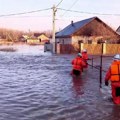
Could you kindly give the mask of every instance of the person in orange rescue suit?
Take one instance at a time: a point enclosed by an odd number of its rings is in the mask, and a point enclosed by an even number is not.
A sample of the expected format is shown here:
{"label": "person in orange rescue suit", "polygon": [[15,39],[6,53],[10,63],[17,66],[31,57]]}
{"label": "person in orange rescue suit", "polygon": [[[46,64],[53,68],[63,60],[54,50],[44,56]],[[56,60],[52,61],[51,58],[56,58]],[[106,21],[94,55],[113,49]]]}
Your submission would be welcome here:
{"label": "person in orange rescue suit", "polygon": [[86,65],[82,58],[82,54],[80,53],[78,53],[77,57],[73,59],[71,63],[73,68],[72,71],[72,73],[70,74],[74,75],[79,76],[83,70],[83,69],[85,66]]}
{"label": "person in orange rescue suit", "polygon": [[112,95],[113,102],[116,104],[120,104],[120,54],[116,54],[114,57],[114,59],[109,68],[106,74],[105,79],[105,85],[108,86],[109,84],[108,80],[110,80],[111,81]]}
{"label": "person in orange rescue suit", "polygon": [[86,64],[85,68],[89,67],[88,66],[87,60],[89,60],[88,56],[87,51],[88,50],[84,49],[82,51],[82,57]]}

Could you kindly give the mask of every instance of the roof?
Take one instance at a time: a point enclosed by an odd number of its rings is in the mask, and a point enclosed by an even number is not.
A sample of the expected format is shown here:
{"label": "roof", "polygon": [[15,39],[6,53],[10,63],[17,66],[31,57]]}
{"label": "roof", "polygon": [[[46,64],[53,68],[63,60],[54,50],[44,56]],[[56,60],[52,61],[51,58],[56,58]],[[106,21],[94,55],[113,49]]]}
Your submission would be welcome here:
{"label": "roof", "polygon": [[119,26],[116,31],[120,36],[120,26]]}
{"label": "roof", "polygon": [[65,37],[70,36],[78,30],[80,29],[87,24],[93,20],[97,18],[98,19],[97,17],[91,17],[93,18],[84,19],[84,20],[73,23],[72,23],[59,32],[57,34],[56,32],[56,37],[63,37],[64,36]]}
{"label": "roof", "polygon": [[39,36],[44,34],[45,36],[45,33],[34,33],[35,38],[36,37],[40,37]]}
{"label": "roof", "polygon": [[45,40],[49,40],[49,38],[43,34],[39,36],[38,35],[38,39]]}

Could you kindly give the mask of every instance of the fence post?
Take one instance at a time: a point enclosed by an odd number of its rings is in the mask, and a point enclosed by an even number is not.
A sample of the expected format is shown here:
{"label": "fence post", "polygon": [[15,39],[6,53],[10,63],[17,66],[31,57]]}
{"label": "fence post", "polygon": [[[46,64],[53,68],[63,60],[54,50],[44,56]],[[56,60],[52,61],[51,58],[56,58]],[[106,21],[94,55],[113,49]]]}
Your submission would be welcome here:
{"label": "fence post", "polygon": [[92,58],[92,69],[93,67],[93,56]]}
{"label": "fence post", "polygon": [[100,62],[100,88],[102,88],[102,61],[103,49],[103,43],[101,43],[101,49]]}

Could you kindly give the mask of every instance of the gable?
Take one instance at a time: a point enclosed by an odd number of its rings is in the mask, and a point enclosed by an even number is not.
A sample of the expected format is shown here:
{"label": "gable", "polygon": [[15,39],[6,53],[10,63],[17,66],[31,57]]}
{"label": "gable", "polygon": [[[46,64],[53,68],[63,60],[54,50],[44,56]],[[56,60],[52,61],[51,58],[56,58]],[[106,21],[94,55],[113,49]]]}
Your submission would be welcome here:
{"label": "gable", "polygon": [[118,34],[107,25],[105,23],[98,19],[94,19],[94,20],[90,22],[86,25],[84,26],[76,32],[72,35],[75,35],[90,36],[117,36]]}
{"label": "gable", "polygon": [[43,34],[39,36],[38,39],[45,40],[49,40],[49,38]]}

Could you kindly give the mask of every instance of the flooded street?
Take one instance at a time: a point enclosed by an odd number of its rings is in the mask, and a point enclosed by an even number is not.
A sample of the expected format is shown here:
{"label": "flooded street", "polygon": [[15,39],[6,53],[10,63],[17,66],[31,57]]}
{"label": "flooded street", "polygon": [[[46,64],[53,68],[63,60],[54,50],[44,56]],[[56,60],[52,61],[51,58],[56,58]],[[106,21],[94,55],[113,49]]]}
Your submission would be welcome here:
{"label": "flooded street", "polygon": [[[110,93],[107,94],[107,92],[103,82],[102,92],[99,88],[99,70],[96,69],[89,66],[89,68],[83,72],[81,78],[74,78],[70,75],[71,67],[71,61],[76,55],[54,55],[50,53],[44,52],[43,48],[39,46],[23,46],[18,48],[16,52],[0,52],[0,120],[94,120],[120,120],[120,107],[113,104],[110,98]],[[104,69],[106,70],[111,62],[112,58],[103,58]],[[94,65],[99,65],[99,57],[95,59]],[[104,77],[105,73],[103,73],[103,80],[104,82]],[[91,61],[88,63],[91,64]]]}

